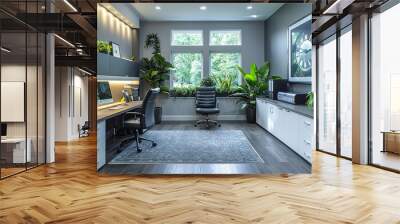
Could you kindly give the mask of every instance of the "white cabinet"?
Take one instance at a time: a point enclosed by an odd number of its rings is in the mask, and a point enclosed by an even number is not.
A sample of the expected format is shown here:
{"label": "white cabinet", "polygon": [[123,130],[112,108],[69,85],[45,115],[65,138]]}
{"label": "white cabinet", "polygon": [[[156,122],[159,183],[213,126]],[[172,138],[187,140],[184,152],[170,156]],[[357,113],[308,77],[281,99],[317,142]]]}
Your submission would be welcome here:
{"label": "white cabinet", "polygon": [[257,99],[256,115],[258,124],[283,142],[299,155],[309,162],[311,162],[312,143],[313,127],[313,119],[302,115],[282,107],[273,104],[261,99]]}
{"label": "white cabinet", "polygon": [[267,121],[267,116],[265,116],[267,112],[267,103],[265,101],[258,99],[256,101],[256,123],[260,125],[261,127],[266,128],[268,126]]}

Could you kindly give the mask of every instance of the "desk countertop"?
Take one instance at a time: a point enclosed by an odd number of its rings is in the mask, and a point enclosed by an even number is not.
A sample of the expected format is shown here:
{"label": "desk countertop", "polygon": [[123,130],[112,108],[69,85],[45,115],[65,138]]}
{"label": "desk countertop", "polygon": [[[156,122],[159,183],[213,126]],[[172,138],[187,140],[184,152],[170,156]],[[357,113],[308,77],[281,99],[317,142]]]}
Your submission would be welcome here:
{"label": "desk countertop", "polygon": [[304,105],[296,105],[280,101],[271,99],[266,97],[259,97],[259,99],[269,102],[277,106],[282,107],[286,109],[290,110],[296,113],[306,116],[310,118],[313,118],[313,110],[308,108]]}
{"label": "desk countertop", "polygon": [[117,106],[108,107],[110,108],[98,109],[97,112],[97,121],[99,121],[111,118],[117,116],[133,109],[138,108],[142,106],[142,101],[134,101],[126,104],[122,104],[120,109],[110,109],[115,107]]}

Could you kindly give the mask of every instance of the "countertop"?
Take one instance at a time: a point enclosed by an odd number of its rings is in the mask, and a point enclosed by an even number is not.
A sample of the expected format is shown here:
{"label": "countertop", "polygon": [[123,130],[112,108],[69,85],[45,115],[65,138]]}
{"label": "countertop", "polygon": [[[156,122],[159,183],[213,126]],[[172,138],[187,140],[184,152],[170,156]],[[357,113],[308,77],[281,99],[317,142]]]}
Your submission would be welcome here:
{"label": "countertop", "polygon": [[302,115],[306,116],[310,118],[313,118],[313,110],[308,108],[306,105],[296,105],[280,101],[271,99],[267,97],[258,97],[257,99],[263,100],[275,105],[289,110],[299,114]]}
{"label": "countertop", "polygon": [[142,101],[134,101],[124,104],[121,105],[121,108],[117,109],[110,109],[119,106],[119,105],[112,106],[108,108],[100,109],[97,110],[97,121],[99,121],[111,118],[119,115],[134,109],[142,106]]}

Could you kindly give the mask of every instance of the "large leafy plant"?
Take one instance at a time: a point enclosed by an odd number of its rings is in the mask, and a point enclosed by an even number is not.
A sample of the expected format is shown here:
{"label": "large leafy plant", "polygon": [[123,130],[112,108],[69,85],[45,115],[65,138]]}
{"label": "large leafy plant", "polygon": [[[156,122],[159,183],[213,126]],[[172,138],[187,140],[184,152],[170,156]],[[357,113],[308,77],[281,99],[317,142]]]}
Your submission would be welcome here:
{"label": "large leafy plant", "polygon": [[243,77],[244,83],[238,87],[238,93],[232,95],[235,96],[241,97],[242,109],[249,107],[255,107],[256,101],[256,97],[260,96],[267,90],[268,86],[268,79],[280,79],[279,75],[270,77],[270,63],[266,62],[265,64],[258,68],[255,64],[251,64],[249,73],[246,73],[242,67],[238,66],[238,68]]}
{"label": "large leafy plant", "polygon": [[174,66],[169,62],[161,55],[160,51],[160,47],[157,35],[152,33],[147,36],[145,43],[145,48],[152,47],[154,50],[151,58],[143,58],[141,62],[140,73],[141,78],[147,82],[152,88],[160,88],[161,92],[167,92],[169,87],[163,86],[163,82],[169,78],[169,72]]}

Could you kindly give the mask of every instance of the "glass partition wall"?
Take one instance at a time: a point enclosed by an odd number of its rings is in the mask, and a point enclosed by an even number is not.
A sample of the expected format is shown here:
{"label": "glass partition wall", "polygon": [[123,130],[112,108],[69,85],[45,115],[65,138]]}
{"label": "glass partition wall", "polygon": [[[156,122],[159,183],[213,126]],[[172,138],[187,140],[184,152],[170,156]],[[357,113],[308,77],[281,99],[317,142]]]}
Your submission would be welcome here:
{"label": "glass partition wall", "polygon": [[318,79],[317,98],[317,150],[349,159],[352,157],[352,99],[352,39],[351,24],[345,28],[339,31],[334,35],[319,43],[317,49],[317,81]]}
{"label": "glass partition wall", "polygon": [[[0,79],[1,83],[0,88],[1,92],[0,105],[1,134],[0,155],[0,178],[2,179],[15,174],[45,163],[45,56],[45,35],[42,33],[19,21],[11,15],[0,10],[0,45],[1,49],[0,64]],[[19,2],[18,7],[25,8],[25,12],[29,12],[38,8],[27,5],[23,2]]]}
{"label": "glass partition wall", "polygon": [[373,15],[371,19],[371,53],[370,100],[370,139],[371,143],[370,147],[370,162],[374,165],[393,170],[400,171],[400,77],[399,54],[400,50],[398,22],[400,21],[400,3],[385,11]]}

